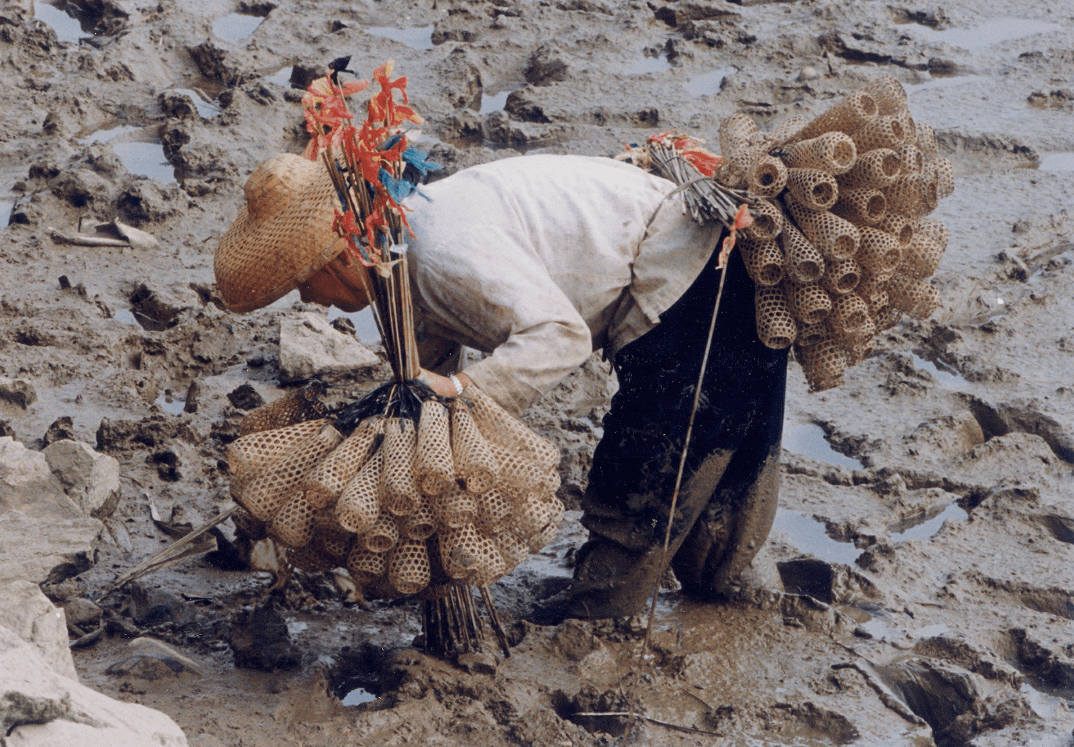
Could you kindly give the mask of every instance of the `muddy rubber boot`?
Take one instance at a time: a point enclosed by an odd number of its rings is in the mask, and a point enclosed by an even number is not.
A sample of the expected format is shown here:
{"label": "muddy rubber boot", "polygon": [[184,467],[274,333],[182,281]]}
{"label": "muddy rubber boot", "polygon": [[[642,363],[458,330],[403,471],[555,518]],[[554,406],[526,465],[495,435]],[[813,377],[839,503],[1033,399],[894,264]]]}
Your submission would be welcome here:
{"label": "muddy rubber boot", "polygon": [[531,621],[544,625],[555,625],[567,618],[592,619],[632,616],[643,611],[660,573],[660,548],[636,552],[603,538],[597,537],[586,542],[578,552],[579,559],[575,569],[574,579],[568,588],[539,604],[530,616]]}
{"label": "muddy rubber boot", "polygon": [[779,451],[774,451],[764,462],[755,478],[737,480],[733,464],[726,485],[721,484],[721,491],[699,516],[688,536],[678,549],[671,564],[687,595],[704,600],[712,600],[724,594],[757,554],[767,538],[777,509],[780,478]]}

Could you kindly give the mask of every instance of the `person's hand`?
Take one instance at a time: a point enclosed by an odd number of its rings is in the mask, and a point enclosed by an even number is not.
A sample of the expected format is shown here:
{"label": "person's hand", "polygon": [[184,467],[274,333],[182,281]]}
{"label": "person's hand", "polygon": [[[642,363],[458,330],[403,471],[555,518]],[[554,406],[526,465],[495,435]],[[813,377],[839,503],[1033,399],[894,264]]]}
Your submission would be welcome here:
{"label": "person's hand", "polygon": [[[453,397],[457,396],[456,387],[450,378],[434,373],[425,369],[421,369],[418,379],[427,385],[437,394],[444,397]],[[464,373],[460,373],[456,375],[464,389],[472,384],[472,380]]]}

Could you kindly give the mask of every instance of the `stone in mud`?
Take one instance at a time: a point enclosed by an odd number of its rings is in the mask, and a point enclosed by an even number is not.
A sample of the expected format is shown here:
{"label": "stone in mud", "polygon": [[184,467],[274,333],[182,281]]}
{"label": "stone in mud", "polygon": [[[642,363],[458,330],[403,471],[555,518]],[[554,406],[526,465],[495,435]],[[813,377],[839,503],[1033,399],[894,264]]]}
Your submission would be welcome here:
{"label": "stone in mud", "polygon": [[776,563],[785,591],[792,594],[804,594],[828,604],[838,603],[851,604],[882,599],[883,595],[873,582],[846,565],[810,558],[800,558],[789,561]]}
{"label": "stone in mud", "polygon": [[168,716],[140,705],[113,700],[82,685],[52,670],[37,650],[8,629],[0,627],[0,730],[8,747],[54,747],[61,744],[98,745],[122,745],[126,747],[186,747],[187,741],[180,728]]}
{"label": "stone in mud", "polygon": [[25,380],[0,377],[0,400],[17,406],[25,410],[37,401],[37,395],[33,386]]}
{"label": "stone in mud", "polygon": [[166,623],[181,625],[187,624],[195,619],[196,614],[191,605],[177,595],[157,588],[147,588],[136,582],[128,585],[129,595],[128,611],[132,620],[141,627],[150,627]]}
{"label": "stone in mud", "polygon": [[278,611],[270,607],[260,607],[253,610],[240,613],[232,625],[229,640],[236,667],[268,671],[289,670],[297,668],[301,662],[301,654],[290,638],[286,622]]}
{"label": "stone in mud", "polygon": [[265,401],[253,386],[248,383],[244,383],[226,395],[228,400],[232,405],[241,410],[248,411],[264,405]]}
{"label": "stone in mud", "polygon": [[43,440],[46,446],[62,440],[76,440],[73,428],[73,419],[69,416],[62,416],[52,423],[46,431]]}
{"label": "stone in mud", "polygon": [[322,315],[313,313],[302,313],[295,316],[284,317],[280,322],[280,378],[282,382],[292,382],[318,377],[349,376],[360,370],[378,366],[381,362],[379,357],[355,339],[334,330]]}
{"label": "stone in mud", "polygon": [[170,328],[179,323],[183,314],[196,306],[199,300],[196,294],[191,291],[158,288],[142,283],[136,287],[129,297],[132,310],[142,317],[142,325],[149,329],[158,331]]}
{"label": "stone in mud", "polygon": [[0,510],[20,510],[34,516],[47,515],[79,516],[78,508],[63,493],[61,483],[52,473],[46,458],[42,453],[29,450],[21,443],[9,437],[1,437],[0,442]]}
{"label": "stone in mud", "polygon": [[72,597],[63,601],[61,605],[68,622],[83,629],[92,629],[97,627],[101,621],[103,612],[100,606],[85,597]]}
{"label": "stone in mud", "polygon": [[567,79],[569,74],[569,66],[565,58],[554,49],[544,44],[531,54],[527,66],[523,72],[524,79],[533,85],[544,86]]}
{"label": "stone in mud", "polygon": [[96,561],[95,541],[100,537],[103,526],[98,520],[83,516],[66,518],[54,517],[32,517],[21,511],[11,510],[0,513],[0,582],[18,579],[27,579],[38,583],[60,581],[88,570]]}
{"label": "stone in mud", "polygon": [[72,440],[60,440],[48,446],[43,452],[51,470],[60,480],[68,497],[75,501],[84,512],[96,518],[101,518],[111,515],[120,500],[119,462],[112,457],[95,451],[89,444]]}
{"label": "stone in mud", "polygon": [[57,673],[77,681],[78,677],[68,645],[68,635],[64,611],[55,607],[43,594],[37,584],[20,580],[0,584],[0,626],[16,634],[24,641],[33,645],[49,667]]}
{"label": "stone in mud", "polygon": [[107,668],[106,673],[112,675],[127,675],[146,680],[158,680],[164,678],[172,678],[188,673],[197,676],[204,676],[204,669],[196,662],[164,643],[152,638],[140,637],[128,642],[122,657]]}
{"label": "stone in mud", "polygon": [[51,471],[45,456],[39,452],[34,452],[9,437],[0,439],[0,581],[27,580],[37,583],[59,581],[87,570],[94,562],[96,555],[93,545],[104,527],[99,521],[84,515],[76,503],[65,494],[59,480]]}

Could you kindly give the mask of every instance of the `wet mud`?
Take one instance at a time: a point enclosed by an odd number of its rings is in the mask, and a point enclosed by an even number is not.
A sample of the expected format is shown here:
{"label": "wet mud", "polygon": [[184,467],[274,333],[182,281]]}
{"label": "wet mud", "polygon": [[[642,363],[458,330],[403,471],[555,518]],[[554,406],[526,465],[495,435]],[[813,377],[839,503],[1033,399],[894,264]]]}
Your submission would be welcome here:
{"label": "wet mud", "polygon": [[[0,431],[36,449],[65,436],[88,442],[121,463],[122,492],[92,568],[47,590],[68,612],[81,680],[109,695],[160,709],[178,721],[195,747],[327,744],[1069,745],[1074,724],[1074,329],[1074,127],[1074,15],[1062,4],[952,2],[940,6],[848,1],[425,0],[294,3],[199,0],[68,3],[16,0],[0,11],[0,375],[21,383],[0,393]],[[936,275],[943,303],[932,319],[890,329],[839,389],[810,395],[797,364],[790,367],[780,510],[768,542],[727,600],[700,606],[670,586],[660,593],[651,654],[638,661],[643,620],[572,622],[551,629],[523,621],[534,602],[562,588],[583,533],[572,510],[557,541],[491,589],[513,645],[508,659],[492,651],[452,663],[429,657],[412,646],[420,631],[415,601],[355,603],[325,575],[299,576],[273,592],[269,574],[246,571],[229,522],[222,525],[217,551],[145,578],[136,589],[101,597],[100,591],[118,575],[230,506],[224,450],[244,412],[302,386],[280,383],[279,322],[299,312],[317,312],[374,346],[366,320],[302,304],[293,294],[258,312],[238,317],[223,311],[213,285],[212,250],[241,205],[243,181],[258,163],[277,152],[302,150],[301,90],[332,59],[349,53],[358,72],[394,57],[426,122],[423,143],[447,174],[471,164],[533,152],[610,155],[656,131],[677,127],[715,142],[720,119],[742,110],[764,127],[792,114],[812,114],[882,71],[905,85],[912,114],[933,126],[956,171],[956,191],[934,214],[950,226],[951,242]],[[562,498],[576,509],[614,381],[595,357],[526,417],[564,449]],[[153,234],[156,248],[70,245],[61,240],[84,220],[119,221]],[[329,380],[329,403],[352,400],[387,377],[387,367]],[[190,663],[168,654],[127,666],[135,636],[157,637]],[[636,676],[639,720],[627,735],[624,712]]]}

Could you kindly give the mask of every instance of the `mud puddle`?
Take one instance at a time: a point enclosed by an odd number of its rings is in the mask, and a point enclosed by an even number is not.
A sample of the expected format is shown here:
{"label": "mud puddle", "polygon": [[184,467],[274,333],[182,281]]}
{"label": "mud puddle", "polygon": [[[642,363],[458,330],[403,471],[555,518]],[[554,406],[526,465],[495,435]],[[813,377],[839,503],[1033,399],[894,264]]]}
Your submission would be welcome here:
{"label": "mud puddle", "polygon": [[812,423],[787,426],[783,428],[782,447],[788,451],[802,455],[823,463],[847,467],[851,469],[861,469],[863,465],[860,460],[837,452],[830,443],[824,430],[820,425]]}
{"label": "mud puddle", "polygon": [[229,13],[214,20],[212,26],[212,32],[215,37],[230,42],[239,42],[252,35],[263,22],[265,17],[242,13]]}
{"label": "mud puddle", "polygon": [[843,542],[833,539],[828,533],[825,524],[814,517],[806,516],[797,512],[782,508],[777,510],[772,528],[782,531],[794,547],[802,553],[830,563],[853,565],[861,555],[862,551],[849,542]]}
{"label": "mud puddle", "polygon": [[976,52],[1008,42],[1041,35],[1051,34],[1061,29],[1059,24],[1042,21],[1014,18],[993,19],[983,24],[968,28],[959,27],[944,29],[933,29],[926,26],[915,25],[911,27],[911,33],[920,38],[923,42],[931,44],[945,44]]}
{"label": "mud puddle", "polygon": [[413,27],[369,26],[363,29],[366,33],[376,37],[394,41],[416,50],[430,50],[434,48],[432,37],[434,29],[433,25]]}
{"label": "mud puddle", "polygon": [[81,14],[77,6],[64,0],[55,0],[51,2],[44,0],[33,0],[34,19],[44,23],[50,27],[60,41],[77,44],[82,40],[92,38],[94,34],[91,27],[84,18],[80,18]]}

